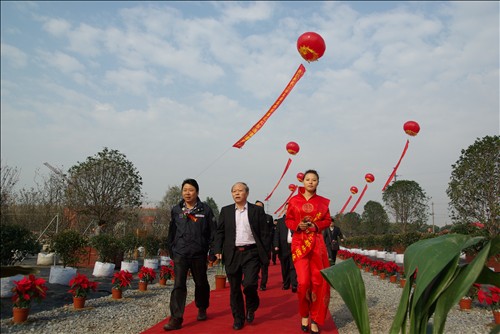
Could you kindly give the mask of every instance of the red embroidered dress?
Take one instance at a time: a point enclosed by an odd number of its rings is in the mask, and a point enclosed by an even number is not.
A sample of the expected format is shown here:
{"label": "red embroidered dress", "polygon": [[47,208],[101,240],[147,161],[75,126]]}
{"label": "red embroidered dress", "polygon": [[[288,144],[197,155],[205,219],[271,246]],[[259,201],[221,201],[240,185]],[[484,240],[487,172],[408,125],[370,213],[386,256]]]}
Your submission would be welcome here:
{"label": "red embroidered dress", "polygon": [[[299,312],[301,317],[305,318],[309,317],[319,325],[323,325],[328,311],[328,307],[330,296],[330,287],[319,271],[329,266],[328,255],[321,231],[329,227],[331,220],[329,209],[330,200],[315,194],[308,201],[304,196],[304,187],[299,187],[299,193],[289,200],[285,221],[288,228],[294,231],[291,244],[292,257],[297,274],[298,286],[297,293],[299,301]],[[299,223],[306,218],[316,226],[303,231],[298,228]]]}

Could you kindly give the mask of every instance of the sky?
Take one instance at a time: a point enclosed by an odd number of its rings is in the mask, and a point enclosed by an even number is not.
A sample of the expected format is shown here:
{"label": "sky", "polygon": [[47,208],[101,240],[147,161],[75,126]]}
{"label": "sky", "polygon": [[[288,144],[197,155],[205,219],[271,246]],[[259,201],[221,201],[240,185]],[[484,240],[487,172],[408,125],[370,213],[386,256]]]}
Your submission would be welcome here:
{"label": "sky", "polygon": [[[366,184],[367,190],[355,211],[360,214],[368,200],[382,203],[382,188],[400,157],[407,139],[410,145],[397,171],[397,180],[415,180],[428,195],[431,215],[428,223],[440,226],[450,223],[447,189],[453,167],[463,151],[481,137],[499,134],[499,2],[323,2],[317,1],[267,2],[131,2],[53,2],[1,1],[1,164],[16,167],[22,172],[16,189],[33,187],[39,178],[51,174],[45,162],[64,171],[107,148],[120,151],[133,163],[143,180],[144,206],[155,206],[172,186],[180,186],[185,178],[195,178],[200,186],[200,198],[213,197],[219,208],[232,203],[230,188],[235,182],[244,181],[250,187],[249,201],[264,200],[278,182],[289,158],[293,159],[289,169],[265,206],[272,215],[290,194],[289,184],[298,184],[295,174],[313,168],[321,175],[317,193],[330,199],[331,214],[338,212],[350,196],[350,186],[359,188],[344,213],[349,212]],[[241,149],[232,147],[271,107],[302,63],[307,71],[268,121]],[[318,61],[307,63],[297,51],[297,38],[305,32],[320,33],[326,44],[326,52]],[[418,121],[421,131],[412,138],[403,131],[404,122]],[[299,144],[301,150],[293,157],[284,149],[290,140]],[[373,173],[375,181],[369,184],[364,180],[365,173]]]}

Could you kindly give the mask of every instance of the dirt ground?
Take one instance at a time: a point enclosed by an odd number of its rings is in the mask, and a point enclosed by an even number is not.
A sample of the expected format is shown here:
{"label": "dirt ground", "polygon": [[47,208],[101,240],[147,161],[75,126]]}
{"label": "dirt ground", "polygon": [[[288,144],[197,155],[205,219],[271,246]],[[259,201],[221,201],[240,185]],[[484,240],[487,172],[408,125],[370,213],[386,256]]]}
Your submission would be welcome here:
{"label": "dirt ground", "polygon": [[[44,266],[35,264],[38,257],[34,256],[25,259],[20,265],[34,267],[40,271],[34,276],[45,279],[47,281],[46,286],[48,287],[47,296],[41,303],[32,303],[30,314],[33,314],[42,311],[55,309],[73,303],[72,299],[72,295],[68,292],[69,286],[48,283],[50,272],[50,265]],[[90,279],[88,280],[99,282],[98,291],[94,292],[91,292],[87,299],[99,298],[101,297],[111,295],[111,277],[96,277],[92,276],[93,268],[78,268],[77,272],[85,275]],[[7,319],[12,317],[12,304],[11,297],[1,298],[0,311],[1,319]],[[131,284],[132,289],[138,289],[138,282],[137,273],[134,274],[134,279]],[[139,267],[142,265],[141,260],[139,260]]]}

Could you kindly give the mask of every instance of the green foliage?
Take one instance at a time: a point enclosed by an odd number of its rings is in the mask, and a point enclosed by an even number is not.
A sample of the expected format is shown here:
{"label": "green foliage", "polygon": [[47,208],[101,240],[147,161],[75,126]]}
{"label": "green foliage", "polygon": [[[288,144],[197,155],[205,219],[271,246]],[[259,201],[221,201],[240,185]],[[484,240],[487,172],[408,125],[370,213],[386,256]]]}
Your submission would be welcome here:
{"label": "green foliage", "polygon": [[361,219],[362,217],[362,222],[361,222],[363,234],[379,235],[383,234],[387,232],[389,228],[389,219],[387,214],[385,210],[381,204],[375,201],[369,201],[365,204]]}
{"label": "green foliage", "polygon": [[370,334],[370,329],[368,311],[366,299],[365,287],[359,270],[352,258],[325,269],[321,270],[321,274],[327,281],[340,295],[353,316],[360,334]]}
{"label": "green foliage", "polygon": [[207,197],[205,201],[206,204],[211,208],[213,213],[216,220],[217,221],[218,221],[219,215],[220,213],[217,205],[215,201],[212,197]]}
{"label": "green foliage", "polygon": [[481,139],[478,138],[473,145],[469,146],[466,150],[462,150],[459,158],[456,163],[452,165],[452,170],[451,179],[448,186],[447,193],[450,199],[450,207],[453,221],[462,223],[483,222],[491,237],[500,234],[500,181],[500,140],[500,136],[496,136],[486,136]]}
{"label": "green foliage", "polygon": [[74,267],[79,261],[82,256],[86,254],[86,250],[84,249],[88,244],[88,240],[79,233],[75,231],[71,230],[66,230],[57,234],[52,238],[51,243],[51,247],[60,257],[64,267],[69,266]]}
{"label": "green foliage", "polygon": [[38,243],[34,234],[29,230],[21,226],[8,224],[2,224],[0,234],[0,258],[2,266],[13,265],[23,259],[28,255],[34,255],[41,251],[42,246]]}
{"label": "green foliage", "polygon": [[90,242],[91,246],[97,250],[98,254],[99,261],[107,263],[115,263],[115,258],[122,256],[125,248],[124,244],[122,240],[116,237],[109,234],[104,233],[91,237]]}
{"label": "green foliage", "polygon": [[[500,285],[500,277],[485,265],[489,257],[500,252],[500,236],[488,242],[470,264],[461,265],[460,256],[463,250],[485,239],[458,234],[450,234],[437,237],[421,240],[409,246],[405,252],[404,273],[408,281],[403,290],[399,305],[390,330],[390,334],[406,333],[408,326],[410,333],[443,333],[447,316],[449,312],[468,291],[474,282],[482,284]],[[361,333],[371,333],[366,323],[369,314],[363,302],[367,298],[363,294],[355,291],[364,291],[364,284],[361,275],[349,272],[357,270],[351,258],[344,267],[342,263],[320,271],[331,286],[337,290],[350,310]],[[433,324],[428,323],[433,317]]]}
{"label": "green foliage", "polygon": [[405,233],[416,229],[427,222],[429,214],[428,198],[423,190],[417,182],[408,180],[400,180],[391,184],[383,193],[383,200],[386,206],[394,217],[396,222],[402,225],[402,232]]}
{"label": "green foliage", "polygon": [[161,247],[161,240],[155,236],[153,235],[148,235],[140,239],[141,246],[142,245],[145,249],[145,253],[146,251],[145,257],[150,259],[156,257],[158,254],[158,252]]}
{"label": "green foliage", "polygon": [[131,260],[135,250],[140,246],[140,240],[138,236],[136,234],[132,233],[126,233],[121,240],[121,242],[123,246],[123,250],[125,255],[125,259]]}
{"label": "green foliage", "polygon": [[88,157],[85,162],[79,163],[69,169],[69,181],[70,185],[67,190],[67,198],[71,209],[80,214],[96,220],[100,226],[113,224],[126,217],[130,210],[141,205],[142,196],[141,191],[142,183],[142,179],[132,163],[126,159],[126,156],[116,150],[111,150],[106,148],[93,157]]}

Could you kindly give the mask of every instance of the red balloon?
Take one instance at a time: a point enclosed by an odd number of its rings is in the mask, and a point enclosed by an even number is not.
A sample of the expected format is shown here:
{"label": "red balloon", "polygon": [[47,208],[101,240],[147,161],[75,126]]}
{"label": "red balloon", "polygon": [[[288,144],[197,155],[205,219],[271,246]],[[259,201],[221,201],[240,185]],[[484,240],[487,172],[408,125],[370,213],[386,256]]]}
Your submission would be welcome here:
{"label": "red balloon", "polygon": [[318,34],[314,32],[306,32],[300,36],[297,41],[297,47],[298,51],[303,58],[308,62],[315,61],[322,57],[326,49],[325,43],[322,37]]}
{"label": "red balloon", "polygon": [[296,175],[298,181],[301,182],[303,182],[305,176],[304,173],[300,172]]}
{"label": "red balloon", "polygon": [[290,191],[295,191],[297,186],[294,184],[290,184],[288,187]]}
{"label": "red balloon", "polygon": [[375,178],[373,174],[369,173],[368,172],[365,176],[365,178],[366,182],[371,183],[375,180]]}
{"label": "red balloon", "polygon": [[286,149],[290,154],[295,155],[299,152],[300,148],[298,144],[297,143],[292,141],[293,142],[289,142],[286,146]]}
{"label": "red balloon", "polygon": [[358,190],[358,188],[354,186],[353,185],[350,189],[350,192],[353,194],[357,194]]}
{"label": "red balloon", "polygon": [[415,136],[419,133],[420,129],[420,127],[418,123],[414,121],[409,121],[404,124],[403,128],[406,134],[407,134],[411,136]]}

